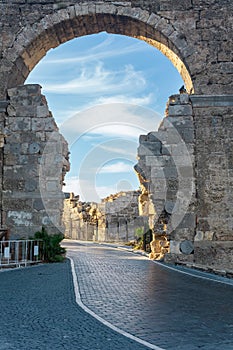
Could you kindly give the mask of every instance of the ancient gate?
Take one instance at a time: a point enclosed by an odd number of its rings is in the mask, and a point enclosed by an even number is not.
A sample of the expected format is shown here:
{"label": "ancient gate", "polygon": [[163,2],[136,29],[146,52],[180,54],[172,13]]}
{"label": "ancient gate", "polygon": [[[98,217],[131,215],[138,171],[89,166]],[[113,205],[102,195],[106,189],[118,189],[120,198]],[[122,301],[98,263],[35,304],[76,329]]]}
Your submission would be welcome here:
{"label": "ancient gate", "polygon": [[[64,175],[69,167],[67,146],[58,131],[55,123],[38,86],[23,86],[26,77],[48,50],[76,37],[103,31],[135,37],[145,41],[157,48],[169,58],[180,73],[184,81],[187,93],[171,97],[167,109],[167,115],[158,132],[141,137],[139,151],[139,163],[137,168],[144,190],[145,198],[150,198],[147,207],[152,206],[153,225],[159,229],[161,225],[166,225],[171,245],[170,259],[175,260],[194,261],[204,264],[229,267],[233,264],[233,186],[233,132],[233,91],[232,30],[233,4],[231,0],[165,0],[145,1],[137,0],[116,2],[112,1],[43,0],[7,1],[1,0],[0,5],[0,33],[1,53],[0,60],[1,172],[0,176],[1,196],[1,225],[10,227],[12,235],[26,235],[43,224],[48,227],[59,226],[61,208],[51,200],[55,194],[57,203],[61,203],[61,187]],[[46,168],[46,174],[40,174],[42,164],[49,164],[55,147],[57,156],[55,170]],[[155,185],[165,181],[166,185],[163,191]],[[60,148],[56,149],[57,139],[62,140]],[[47,176],[49,180],[44,185],[43,176]],[[46,200],[42,198],[44,193],[50,193]],[[48,214],[48,206],[52,212]],[[156,210],[161,214],[156,216]]]}

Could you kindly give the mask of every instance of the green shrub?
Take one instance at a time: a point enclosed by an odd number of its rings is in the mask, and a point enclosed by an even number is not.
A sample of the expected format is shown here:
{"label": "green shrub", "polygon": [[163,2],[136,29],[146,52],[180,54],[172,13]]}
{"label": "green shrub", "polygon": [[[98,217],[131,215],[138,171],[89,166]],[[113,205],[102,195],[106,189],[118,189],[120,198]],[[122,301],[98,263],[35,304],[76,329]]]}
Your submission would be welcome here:
{"label": "green shrub", "polygon": [[39,239],[43,240],[44,243],[43,252],[44,261],[49,262],[60,262],[64,260],[66,250],[60,246],[60,242],[62,241],[64,237],[61,233],[57,234],[49,235],[43,226],[41,231],[37,231],[34,235],[34,239]]}
{"label": "green shrub", "polygon": [[135,229],[135,238],[138,244],[141,240],[142,242],[144,231],[143,227],[139,227]]}

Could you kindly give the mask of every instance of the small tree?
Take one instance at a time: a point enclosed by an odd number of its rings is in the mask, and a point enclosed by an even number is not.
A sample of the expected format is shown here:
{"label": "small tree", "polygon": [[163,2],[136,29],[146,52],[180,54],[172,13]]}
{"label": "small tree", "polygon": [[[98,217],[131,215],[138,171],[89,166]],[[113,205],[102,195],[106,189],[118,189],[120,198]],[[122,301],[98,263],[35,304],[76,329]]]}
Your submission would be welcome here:
{"label": "small tree", "polygon": [[37,231],[34,235],[34,238],[43,240],[44,244],[43,251],[44,260],[47,262],[60,262],[64,260],[65,256],[66,250],[60,246],[60,242],[62,241],[64,237],[61,233],[57,234],[49,235],[43,226],[41,231]]}

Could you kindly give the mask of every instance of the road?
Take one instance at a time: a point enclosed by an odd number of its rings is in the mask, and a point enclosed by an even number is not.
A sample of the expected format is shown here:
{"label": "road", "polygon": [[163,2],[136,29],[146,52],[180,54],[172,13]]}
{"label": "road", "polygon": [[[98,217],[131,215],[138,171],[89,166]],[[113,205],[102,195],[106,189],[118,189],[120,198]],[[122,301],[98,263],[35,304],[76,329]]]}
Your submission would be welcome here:
{"label": "road", "polygon": [[153,262],[142,256],[127,252],[109,248],[105,246],[86,244],[78,244],[74,242],[67,243],[68,255],[73,259],[78,281],[80,294],[83,303],[96,314],[120,329],[148,342],[164,349],[186,350],[203,349],[210,350],[221,349],[226,350],[233,349],[233,285],[224,284],[224,277],[216,281],[208,274],[200,274],[203,278],[182,273],[177,270],[173,270]]}
{"label": "road", "polygon": [[215,350],[233,350],[233,283],[227,285],[222,277],[216,281],[206,274],[195,276],[189,275],[185,269],[180,272],[155,263],[140,255],[131,253],[108,246],[70,241],[64,241],[69,259],[65,263],[39,265],[34,267],[17,269],[0,273],[0,306],[1,310],[0,329],[0,350],[141,350],[152,349],[163,350],[192,350],[196,349]]}

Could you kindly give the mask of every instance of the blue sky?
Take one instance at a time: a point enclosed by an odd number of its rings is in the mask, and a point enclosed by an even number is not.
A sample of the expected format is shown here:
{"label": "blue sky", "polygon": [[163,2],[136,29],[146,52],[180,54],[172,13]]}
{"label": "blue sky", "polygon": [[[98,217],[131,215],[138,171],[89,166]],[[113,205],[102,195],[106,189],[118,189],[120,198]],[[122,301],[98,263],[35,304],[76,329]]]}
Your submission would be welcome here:
{"label": "blue sky", "polygon": [[71,166],[71,171],[66,175],[64,191],[80,194],[83,201],[98,201],[108,195],[123,190],[139,189],[139,185],[137,177],[133,170],[133,166],[137,163],[137,151],[139,135],[157,130],[163,117],[166,104],[169,96],[178,92],[183,83],[182,78],[169,60],[156,49],[142,41],[121,35],[111,35],[103,32],[74,39],[51,50],[47,54],[31,72],[26,83],[39,83],[42,87],[42,92],[46,97],[50,109],[62,133],[69,143]]}

